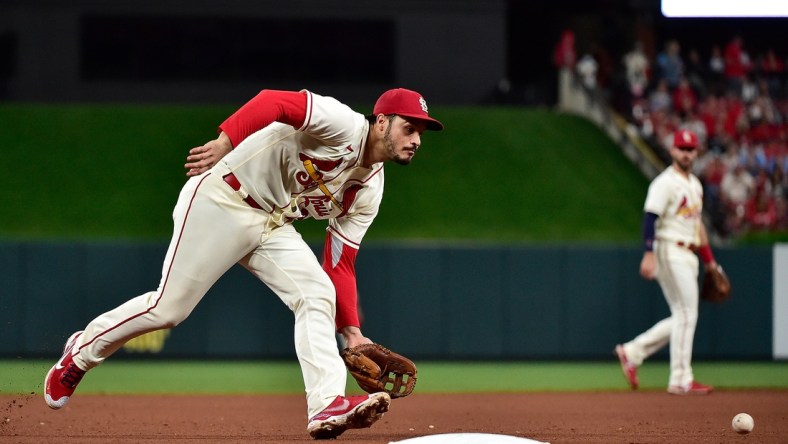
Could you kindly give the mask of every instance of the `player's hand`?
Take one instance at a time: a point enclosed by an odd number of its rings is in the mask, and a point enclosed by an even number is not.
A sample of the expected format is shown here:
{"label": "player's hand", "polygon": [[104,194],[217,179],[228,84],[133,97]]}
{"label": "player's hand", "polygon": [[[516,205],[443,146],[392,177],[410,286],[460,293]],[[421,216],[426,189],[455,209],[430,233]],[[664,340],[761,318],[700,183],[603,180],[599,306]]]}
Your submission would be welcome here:
{"label": "player's hand", "polygon": [[648,280],[653,280],[656,275],[656,262],[655,257],[653,251],[645,252],[641,261],[640,268],[640,275],[644,278]]}
{"label": "player's hand", "polygon": [[368,338],[363,335],[358,327],[349,326],[341,329],[340,332],[345,340],[345,348],[352,348],[358,345],[372,343],[372,341]]}
{"label": "player's hand", "polygon": [[210,141],[203,145],[191,149],[187,158],[187,162],[184,166],[187,170],[186,176],[196,176],[206,171],[215,165],[216,163],[233,149],[230,139],[223,131],[217,139]]}

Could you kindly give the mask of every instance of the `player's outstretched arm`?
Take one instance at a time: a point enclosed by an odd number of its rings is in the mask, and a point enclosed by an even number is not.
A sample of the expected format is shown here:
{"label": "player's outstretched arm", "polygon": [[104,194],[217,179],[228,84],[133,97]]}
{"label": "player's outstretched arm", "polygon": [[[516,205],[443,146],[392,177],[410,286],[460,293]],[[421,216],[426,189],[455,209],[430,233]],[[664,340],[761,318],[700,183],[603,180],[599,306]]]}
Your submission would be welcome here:
{"label": "player's outstretched arm", "polygon": [[184,166],[187,170],[186,176],[196,176],[208,170],[233,149],[232,143],[226,133],[221,132],[218,138],[210,141],[203,145],[191,149],[187,158],[187,162]]}

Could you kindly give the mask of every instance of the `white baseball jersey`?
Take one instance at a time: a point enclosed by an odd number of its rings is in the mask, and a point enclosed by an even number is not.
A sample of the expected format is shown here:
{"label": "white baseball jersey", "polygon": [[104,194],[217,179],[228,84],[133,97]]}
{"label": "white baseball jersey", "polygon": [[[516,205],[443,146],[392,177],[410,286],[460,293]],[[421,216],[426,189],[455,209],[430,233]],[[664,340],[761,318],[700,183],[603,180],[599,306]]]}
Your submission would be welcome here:
{"label": "white baseball jersey", "polygon": [[[366,118],[335,99],[307,92],[307,117],[302,127],[296,131],[292,126],[276,122],[246,138],[221,161],[238,179],[246,192],[266,211],[272,214],[272,220],[280,225],[304,218],[329,219],[329,230],[341,237],[344,242],[356,248],[377,214],[384,187],[383,163],[374,164],[371,168],[362,167],[363,153],[369,126]],[[311,162],[320,177],[321,184],[309,175],[305,162]]]}
{"label": "white baseball jersey", "polygon": [[660,241],[681,242],[686,245],[698,245],[700,241],[700,231],[703,197],[703,188],[697,177],[691,174],[686,178],[671,165],[652,181],[649,187],[647,196],[644,206],[644,211],[659,215],[655,227],[655,238]]}

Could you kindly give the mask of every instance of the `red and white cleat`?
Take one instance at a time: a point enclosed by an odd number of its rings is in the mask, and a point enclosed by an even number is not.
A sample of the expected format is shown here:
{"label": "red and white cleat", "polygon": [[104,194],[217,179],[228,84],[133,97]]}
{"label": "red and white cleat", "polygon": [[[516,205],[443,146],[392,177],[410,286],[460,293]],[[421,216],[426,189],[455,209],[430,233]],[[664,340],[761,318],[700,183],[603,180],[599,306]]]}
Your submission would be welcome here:
{"label": "red and white cleat", "polygon": [[79,331],[70,336],[65,345],[63,355],[59,361],[50,369],[45,378],[45,401],[48,406],[53,409],[59,409],[66,405],[77,386],[86,372],[78,367],[72,360],[72,350],[76,340],[83,331]]}
{"label": "red and white cleat", "polygon": [[709,394],[713,391],[713,387],[694,381],[689,384],[685,386],[670,386],[667,391],[671,394],[678,395],[705,395]]}
{"label": "red and white cleat", "polygon": [[637,366],[629,362],[625,352],[623,345],[616,345],[616,346],[614,351],[620,361],[621,369],[632,390],[637,390],[639,386],[639,382],[637,374]]}
{"label": "red and white cleat", "polygon": [[308,423],[307,430],[314,439],[334,439],[348,429],[368,428],[383,416],[388,410],[391,399],[387,393],[381,392],[372,394],[346,397],[339,396],[324,410],[310,419]]}

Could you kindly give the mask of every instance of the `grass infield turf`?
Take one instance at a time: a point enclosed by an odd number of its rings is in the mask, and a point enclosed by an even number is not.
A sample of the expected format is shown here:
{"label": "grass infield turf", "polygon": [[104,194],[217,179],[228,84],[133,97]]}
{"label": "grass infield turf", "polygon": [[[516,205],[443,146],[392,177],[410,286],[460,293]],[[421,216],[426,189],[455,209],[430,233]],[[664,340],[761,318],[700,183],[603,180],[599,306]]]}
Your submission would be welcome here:
{"label": "grass infield turf", "polygon": [[[87,394],[285,394],[302,393],[303,385],[300,370],[295,361],[167,361],[117,359],[105,363],[89,373],[79,387],[79,392]],[[609,362],[419,362],[418,393],[442,393],[568,391],[609,391],[628,390],[615,357]],[[761,389],[788,389],[788,361],[742,362],[713,361],[709,362],[694,362],[693,367],[698,380],[714,386],[718,390]],[[44,376],[56,358],[52,360],[0,360],[0,394],[40,394],[42,390]],[[668,365],[666,361],[654,361],[645,363],[639,370],[641,390],[664,390],[667,383]],[[352,393],[361,393],[354,381],[348,378],[348,390]]]}

